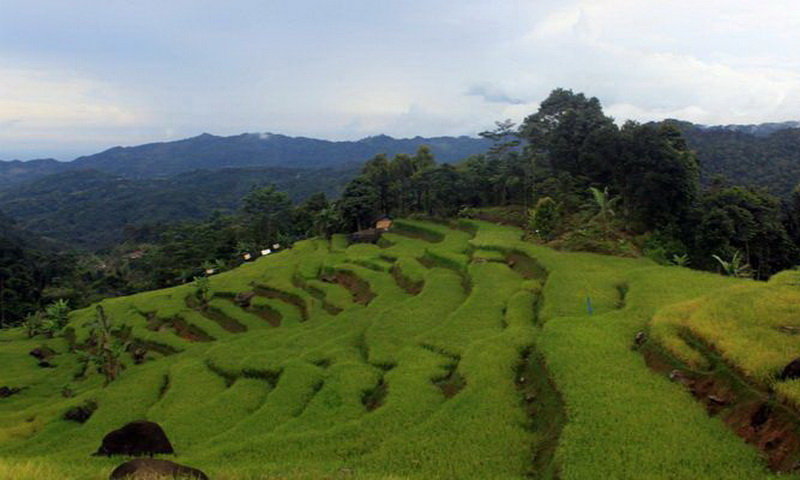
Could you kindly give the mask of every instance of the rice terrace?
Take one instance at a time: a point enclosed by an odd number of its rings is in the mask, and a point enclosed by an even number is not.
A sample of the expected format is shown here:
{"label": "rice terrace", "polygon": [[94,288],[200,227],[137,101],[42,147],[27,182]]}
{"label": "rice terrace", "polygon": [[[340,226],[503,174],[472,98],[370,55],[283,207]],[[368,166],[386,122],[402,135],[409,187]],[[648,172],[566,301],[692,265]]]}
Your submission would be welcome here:
{"label": "rice terrace", "polygon": [[103,479],[121,460],[94,454],[107,433],[139,419],[158,423],[176,452],[158,456],[194,467],[217,479],[473,478],[478,479],[694,478],[723,479],[785,478],[800,459],[796,410],[800,397],[800,380],[781,374],[800,344],[799,274],[785,271],[768,282],[735,279],[637,259],[557,251],[522,240],[521,229],[465,218],[448,223],[399,219],[377,244],[348,244],[345,235],[304,240],[285,250],[209,278],[207,290],[194,284],[101,301],[101,314],[117,326],[114,335],[135,346],[118,378],[105,388],[103,376],[86,370],[79,358],[88,345],[88,326],[99,313],[95,306],[71,313],[64,338],[27,337],[21,327],[0,333],[3,397],[0,401],[0,479]]}

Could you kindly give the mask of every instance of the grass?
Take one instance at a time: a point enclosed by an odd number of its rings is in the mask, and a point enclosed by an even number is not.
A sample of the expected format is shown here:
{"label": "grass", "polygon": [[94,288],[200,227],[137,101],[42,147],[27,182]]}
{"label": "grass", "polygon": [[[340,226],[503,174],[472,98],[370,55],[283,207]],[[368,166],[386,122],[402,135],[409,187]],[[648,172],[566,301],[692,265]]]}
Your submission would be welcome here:
{"label": "grass", "polygon": [[[654,340],[685,361],[703,362],[680,337],[687,329],[719,350],[725,358],[759,382],[767,382],[790,400],[800,393],[799,381],[775,382],[775,372],[790,359],[799,338],[775,329],[797,324],[796,274],[785,273],[764,284],[656,265],[648,260],[555,251],[523,241],[520,229],[474,220],[461,220],[456,228],[419,220],[399,220],[379,245],[348,245],[345,236],[310,240],[210,279],[212,298],[208,308],[193,302],[191,284],[102,302],[112,321],[131,327],[131,336],[144,344],[168,346],[168,354],[151,351],[144,365],[128,364],[119,379],[104,389],[97,373],[76,380],[81,364],[63,339],[27,339],[21,330],[0,331],[0,386],[25,387],[21,393],[0,401],[0,478],[101,479],[121,460],[89,457],[105,433],[141,417],[161,423],[177,450],[176,461],[202,469],[217,479],[368,479],[675,478],[682,479],[771,478],[762,458],[676,385],[648,369],[639,353],[629,348],[636,331],[649,328]],[[96,402],[99,408],[84,425],[62,419],[65,410],[88,401]],[[78,344],[86,340],[93,307],[70,315]],[[57,351],[53,369],[41,369],[28,352],[44,343]],[[206,335],[204,342],[168,325],[177,318]],[[249,308],[235,304],[232,297],[241,292],[255,292]],[[65,384],[75,392],[71,398],[60,395]]]}

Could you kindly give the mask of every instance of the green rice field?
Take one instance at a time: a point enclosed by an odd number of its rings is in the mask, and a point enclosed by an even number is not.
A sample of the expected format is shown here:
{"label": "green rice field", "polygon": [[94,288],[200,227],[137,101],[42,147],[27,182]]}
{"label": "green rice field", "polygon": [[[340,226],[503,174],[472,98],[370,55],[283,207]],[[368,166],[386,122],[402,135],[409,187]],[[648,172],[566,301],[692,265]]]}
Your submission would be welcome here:
{"label": "green rice field", "polygon": [[[685,387],[651,365],[646,352],[655,351],[679,368],[711,375],[715,363],[727,365],[731,375],[755,389],[775,392],[772,401],[790,408],[800,404],[800,380],[777,380],[782,367],[800,354],[800,291],[800,275],[787,271],[764,283],[657,265],[649,260],[555,251],[523,240],[521,229],[465,219],[449,224],[400,219],[378,243],[348,245],[344,236],[298,242],[293,247],[210,278],[211,300],[203,305],[191,284],[101,302],[112,322],[129,327],[128,339],[147,352],[147,360],[137,366],[127,355],[121,376],[106,387],[101,375],[83,369],[78,352],[86,340],[95,307],[72,312],[67,336],[29,339],[21,329],[0,331],[0,386],[23,388],[18,394],[0,400],[0,478],[102,480],[124,459],[91,456],[106,433],[138,418],[159,422],[170,438],[177,455],[163,457],[201,469],[215,479],[743,479],[792,478],[792,473],[772,473],[766,454],[739,436],[719,415],[712,415]],[[85,424],[63,419],[66,410],[92,402],[98,407]],[[51,368],[41,368],[28,352],[44,345],[56,351]],[[647,349],[631,348],[639,331],[648,332]],[[249,305],[237,300],[247,292]]]}

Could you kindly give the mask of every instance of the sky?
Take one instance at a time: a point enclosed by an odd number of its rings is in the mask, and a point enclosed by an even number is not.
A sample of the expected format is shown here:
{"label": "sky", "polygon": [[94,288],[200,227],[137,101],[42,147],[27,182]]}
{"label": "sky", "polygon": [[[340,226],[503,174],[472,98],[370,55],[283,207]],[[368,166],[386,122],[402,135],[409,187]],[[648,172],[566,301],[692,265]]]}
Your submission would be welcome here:
{"label": "sky", "polygon": [[503,0],[295,0],[291,1],[205,0],[0,0],[0,160],[53,157],[65,161],[114,146],[180,139],[206,132],[219,135],[262,132],[350,141],[381,133],[397,137],[477,134],[502,119],[523,120],[554,88],[567,88],[600,98],[606,112],[618,121],[678,118],[702,124],[741,124],[800,119],[800,10],[794,0]]}

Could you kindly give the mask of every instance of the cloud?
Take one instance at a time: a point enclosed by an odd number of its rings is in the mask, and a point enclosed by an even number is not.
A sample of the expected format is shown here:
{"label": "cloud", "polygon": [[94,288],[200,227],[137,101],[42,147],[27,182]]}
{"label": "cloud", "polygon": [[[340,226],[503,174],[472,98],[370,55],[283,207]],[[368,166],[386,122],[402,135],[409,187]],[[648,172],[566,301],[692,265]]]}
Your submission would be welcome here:
{"label": "cloud", "polygon": [[317,0],[264,8],[262,1],[242,0],[233,7],[217,2],[161,2],[154,18],[152,0],[116,3],[98,11],[95,1],[79,0],[65,4],[50,2],[51,15],[43,15],[39,2],[5,0],[0,27],[0,159],[14,152],[91,152],[113,145],[169,140],[207,132],[222,135],[264,131],[336,139],[352,139],[383,133],[395,136],[471,134],[491,128],[497,119],[523,120],[557,86],[599,97],[609,113],[620,119],[655,120],[671,115],[702,123],[754,123],[798,118],[800,107],[800,49],[794,49],[800,29],[800,11],[793,0],[739,1],[697,0],[551,0],[496,2],[490,0],[409,2],[389,2],[379,6],[365,0],[354,0],[345,7]]}
{"label": "cloud", "polygon": [[492,85],[482,84],[474,85],[467,90],[465,94],[467,95],[480,97],[487,102],[492,103],[496,103],[512,105],[518,105],[526,103],[525,101],[512,97]]}

